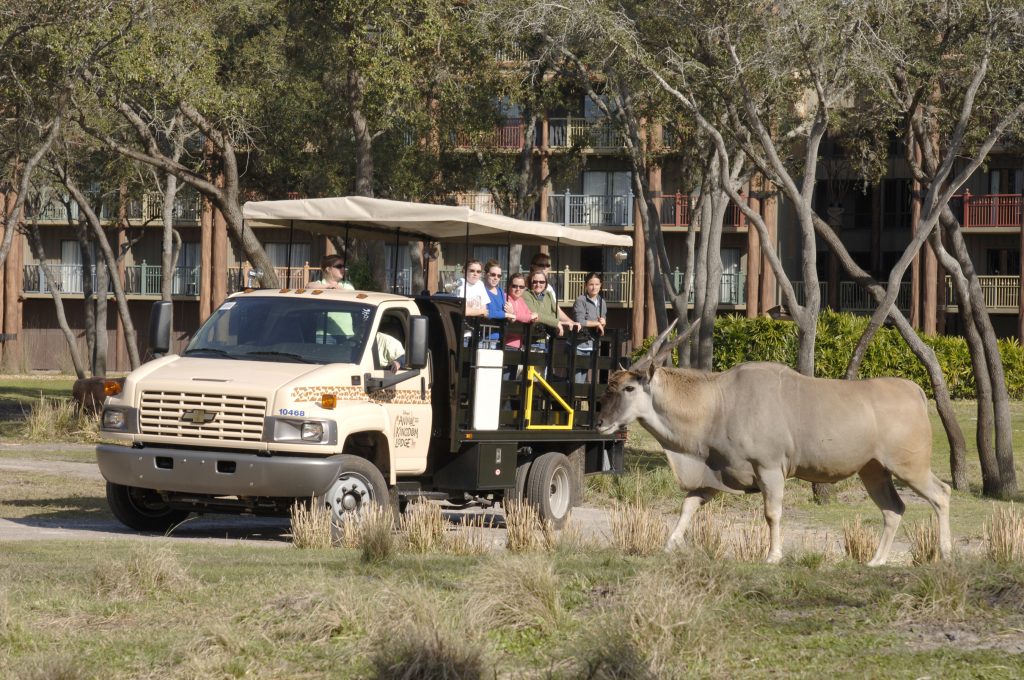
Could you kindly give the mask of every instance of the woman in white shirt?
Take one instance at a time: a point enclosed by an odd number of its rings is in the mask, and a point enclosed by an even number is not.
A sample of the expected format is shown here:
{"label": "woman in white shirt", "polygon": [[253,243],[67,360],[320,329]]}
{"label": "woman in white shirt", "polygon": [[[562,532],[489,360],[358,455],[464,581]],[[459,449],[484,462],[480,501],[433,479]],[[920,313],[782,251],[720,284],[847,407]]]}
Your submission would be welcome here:
{"label": "woman in white shirt", "polygon": [[483,267],[479,260],[474,259],[468,261],[464,270],[465,276],[456,282],[455,294],[466,299],[466,316],[485,316],[487,312],[487,306],[489,299],[486,287],[481,278]]}

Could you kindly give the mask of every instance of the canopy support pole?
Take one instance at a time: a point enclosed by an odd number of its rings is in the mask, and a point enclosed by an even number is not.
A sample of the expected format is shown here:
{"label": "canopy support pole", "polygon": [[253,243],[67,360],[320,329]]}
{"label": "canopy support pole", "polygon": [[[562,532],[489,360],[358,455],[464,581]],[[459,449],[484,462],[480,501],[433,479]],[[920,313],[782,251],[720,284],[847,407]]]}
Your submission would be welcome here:
{"label": "canopy support pole", "polygon": [[396,240],[395,243],[395,250],[393,258],[392,293],[398,293],[398,286],[397,282],[398,276],[398,267],[400,243],[400,237],[401,229],[396,226],[395,235]]}
{"label": "canopy support pole", "polygon": [[289,220],[289,237],[286,258],[287,256],[286,275],[286,279],[284,287],[290,287],[290,279],[292,259],[291,261],[294,230],[294,220]]}

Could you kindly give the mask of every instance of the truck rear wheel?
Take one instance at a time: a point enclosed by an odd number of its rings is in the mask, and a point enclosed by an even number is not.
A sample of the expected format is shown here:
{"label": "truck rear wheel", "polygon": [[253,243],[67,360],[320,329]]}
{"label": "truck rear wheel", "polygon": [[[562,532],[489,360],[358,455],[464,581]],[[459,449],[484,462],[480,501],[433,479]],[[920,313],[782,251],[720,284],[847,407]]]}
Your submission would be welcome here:
{"label": "truck rear wheel", "polygon": [[371,462],[361,457],[350,455],[339,456],[342,462],[337,479],[320,499],[331,512],[332,519],[335,524],[341,524],[345,517],[351,516],[372,505],[387,506],[391,501],[386,481],[378,468]]}
{"label": "truck rear wheel", "polygon": [[570,511],[575,504],[573,477],[569,460],[564,454],[557,452],[549,452],[537,458],[530,467],[526,485],[525,495],[526,501],[535,507],[541,520],[549,520],[554,528],[561,530]]}
{"label": "truck rear wheel", "polygon": [[130,528],[140,531],[164,533],[187,518],[190,513],[188,511],[171,508],[156,491],[107,482],[106,493],[108,504],[115,517],[122,523]]}

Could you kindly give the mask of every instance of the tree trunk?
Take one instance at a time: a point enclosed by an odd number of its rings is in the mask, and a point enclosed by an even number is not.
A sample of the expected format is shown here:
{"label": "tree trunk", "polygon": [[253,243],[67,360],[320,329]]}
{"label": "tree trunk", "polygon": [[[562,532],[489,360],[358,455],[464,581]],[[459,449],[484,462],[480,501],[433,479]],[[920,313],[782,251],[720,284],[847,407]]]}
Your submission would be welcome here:
{"label": "tree trunk", "polygon": [[163,193],[162,226],[161,271],[161,301],[172,302],[174,270],[176,264],[173,240],[174,206],[178,189],[177,178],[168,172],[165,176],[165,183]]}
{"label": "tree trunk", "polygon": [[[137,342],[137,335],[130,314],[122,284],[117,274],[117,261],[98,219],[74,181],[67,175],[64,180],[67,187],[84,212],[110,274],[110,279],[115,297],[117,307],[123,326],[131,370],[137,369],[140,364]],[[105,305],[106,301],[104,297],[101,304]]]}
{"label": "tree trunk", "polygon": [[96,299],[92,273],[95,269],[95,263],[88,236],[89,232],[86,224],[81,221],[74,225],[80,248],[82,267],[84,319],[85,334],[88,362],[93,376],[100,376],[104,374],[97,373],[96,354],[97,331],[96,314]]}
{"label": "tree trunk", "polygon": [[958,224],[947,205],[942,212],[941,224],[953,248],[953,252],[967,281],[973,310],[974,324],[981,338],[990,378],[994,416],[995,442],[996,457],[1000,473],[999,488],[995,490],[995,496],[1005,499],[1015,497],[1018,492],[1012,446],[1012,426],[1008,394],[1002,360],[994,330],[985,305],[984,294]]}
{"label": "tree trunk", "polygon": [[34,222],[27,229],[28,240],[33,253],[40,265],[46,287],[50,291],[54,304],[58,325],[67,342],[69,352],[77,378],[82,379],[87,377],[85,365],[82,360],[74,333],[69,327],[65,313],[60,287],[55,280],[50,269],[38,230],[38,224]]}
{"label": "tree trunk", "polygon": [[[966,442],[956,417],[942,369],[934,352],[930,346],[924,343],[908,321],[898,309],[894,308],[890,315],[903,338],[928,372],[935,398],[937,410],[945,430],[950,448],[951,467],[955,470],[963,470],[966,458]],[[814,225],[817,233],[828,245],[832,253],[837,256],[841,265],[850,277],[854,279],[869,292],[879,305],[884,298],[885,290],[866,271],[859,267],[852,258],[839,237],[826,222],[815,216]],[[953,482],[958,481],[955,475]]]}

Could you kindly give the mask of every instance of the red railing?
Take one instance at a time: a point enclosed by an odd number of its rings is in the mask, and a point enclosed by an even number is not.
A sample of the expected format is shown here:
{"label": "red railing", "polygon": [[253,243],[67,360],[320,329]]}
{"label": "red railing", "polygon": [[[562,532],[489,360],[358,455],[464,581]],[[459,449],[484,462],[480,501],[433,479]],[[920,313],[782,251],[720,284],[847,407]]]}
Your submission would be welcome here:
{"label": "red railing", "polygon": [[[691,225],[693,203],[696,199],[687,194],[678,193],[672,194],[652,194],[656,205],[660,204],[659,214],[662,226],[677,227],[683,227]],[[731,204],[727,210],[723,226],[729,228],[746,228],[745,216],[736,204]]]}
{"label": "red railing", "polygon": [[468,134],[464,132],[459,132],[456,137],[456,145],[463,148],[475,147],[513,149],[521,149],[523,139],[523,119],[518,118],[506,118],[491,131]]}
{"label": "red railing", "polygon": [[1024,204],[1021,194],[991,194],[973,195],[968,191],[961,195],[954,196],[949,205],[960,221],[963,228],[1002,228],[1021,227],[1024,219],[1022,211]]}

